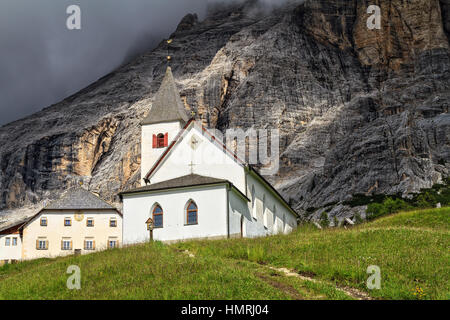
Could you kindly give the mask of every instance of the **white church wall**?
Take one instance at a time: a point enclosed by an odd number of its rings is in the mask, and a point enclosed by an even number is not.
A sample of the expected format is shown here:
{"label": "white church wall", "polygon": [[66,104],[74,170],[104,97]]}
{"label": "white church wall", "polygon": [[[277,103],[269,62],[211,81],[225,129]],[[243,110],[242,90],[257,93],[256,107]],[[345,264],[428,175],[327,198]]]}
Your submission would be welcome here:
{"label": "white church wall", "polygon": [[180,121],[176,121],[172,122],[168,122],[148,125],[142,125],[141,136],[141,177],[141,185],[146,185],[143,179],[146,175],[151,169],[158,159],[163,153],[167,148],[153,148],[153,135],[163,134],[168,133],[168,141],[169,145],[174,139],[182,128]]}
{"label": "white church wall", "polygon": [[247,229],[248,224],[252,222],[252,218],[251,213],[249,209],[248,202],[238,195],[234,191],[230,190],[229,193],[229,219],[230,237],[241,237],[241,217],[243,217],[242,226],[243,229],[242,232],[243,237],[247,237]]}
{"label": "white church wall", "polygon": [[[83,219],[78,222],[75,218],[75,211],[44,211],[25,226],[23,232],[23,259],[48,258],[73,254],[76,249],[80,249],[82,254],[107,249],[109,240],[117,240],[121,246],[122,240],[122,217],[114,210],[97,211],[91,210],[82,211],[83,215]],[[48,250],[38,250],[36,247],[36,241],[40,239],[48,241]],[[84,245],[84,240],[91,240],[95,241],[95,250],[85,250]],[[61,240],[72,241],[72,250],[62,250],[61,245]],[[94,222],[94,227],[87,227],[87,218],[93,218]],[[71,218],[71,226],[65,226],[64,223],[65,218]],[[41,217],[47,218],[47,226],[41,226]],[[110,218],[116,219],[116,227],[110,227]]]}
{"label": "white church wall", "polygon": [[[152,216],[152,209],[156,203],[160,205],[163,210],[163,228],[154,229],[153,240],[168,241],[204,238],[227,237],[226,210],[227,206],[226,189],[226,184],[217,186],[194,187],[190,188],[169,190],[161,192],[152,193],[124,195],[123,199],[124,211],[124,216],[123,235],[125,244],[132,244],[144,242],[149,240],[150,236],[149,232],[145,223],[148,218]],[[185,225],[185,207],[189,200],[194,200],[198,208],[198,225]]]}
{"label": "white church wall", "polygon": [[[203,133],[201,129],[199,130],[198,126],[192,124],[182,139],[171,151],[163,163],[150,178],[152,184],[184,176],[193,173],[199,175],[221,179],[225,179],[233,183],[241,192],[245,193],[245,175],[243,167],[237,163],[212,142],[208,135]],[[191,143],[193,135],[198,142],[195,150],[192,149]]]}
{"label": "white church wall", "polygon": [[6,235],[0,235],[0,261],[7,260],[22,260],[22,242],[20,234],[8,234]]}
{"label": "white church wall", "polygon": [[252,198],[254,193],[254,203],[249,204],[249,209],[252,213],[253,223],[249,224],[250,229],[249,232],[252,236],[262,236],[271,234],[288,233],[292,232],[297,226],[296,218],[276,196],[257,178],[251,174],[247,174],[247,192]]}

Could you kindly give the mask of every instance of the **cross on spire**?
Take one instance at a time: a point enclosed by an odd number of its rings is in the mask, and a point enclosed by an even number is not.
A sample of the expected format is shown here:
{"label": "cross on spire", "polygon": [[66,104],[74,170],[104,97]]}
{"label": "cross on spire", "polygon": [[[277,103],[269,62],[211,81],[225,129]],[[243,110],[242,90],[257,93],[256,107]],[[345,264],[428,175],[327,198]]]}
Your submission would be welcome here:
{"label": "cross on spire", "polygon": [[170,54],[170,45],[173,41],[173,39],[169,39],[165,42],[167,42],[167,57],[166,57],[168,65],[170,65],[171,59],[172,61],[172,56]]}

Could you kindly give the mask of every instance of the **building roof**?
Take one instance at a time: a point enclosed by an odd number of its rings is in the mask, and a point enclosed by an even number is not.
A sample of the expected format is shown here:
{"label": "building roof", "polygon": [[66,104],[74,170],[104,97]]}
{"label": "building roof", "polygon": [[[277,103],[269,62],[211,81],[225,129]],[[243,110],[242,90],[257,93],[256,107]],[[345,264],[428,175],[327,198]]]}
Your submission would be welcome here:
{"label": "building roof", "polygon": [[146,118],[142,121],[141,125],[145,125],[173,121],[180,121],[187,122],[189,118],[186,113],[174,80],[172,72],[170,67],[168,67],[160,88],[155,97],[150,111]]}
{"label": "building roof", "polygon": [[76,187],[67,191],[59,200],[55,200],[42,210],[87,210],[110,209],[117,210],[113,206],[96,196],[92,193],[80,187]]}
{"label": "building roof", "polygon": [[247,196],[243,193],[229,181],[225,179],[220,179],[193,174],[161,182],[126,191],[119,194],[122,198],[123,195],[138,193],[142,193],[154,191],[162,191],[180,188],[206,186],[221,184],[227,184],[245,199],[245,200],[250,202]]}
{"label": "building roof", "polygon": [[27,219],[23,219],[7,224],[6,224],[1,227],[0,228],[0,235],[3,234],[11,234],[16,232],[19,231],[20,227],[27,222],[30,218],[25,218]]}
{"label": "building roof", "polygon": [[190,174],[185,176],[157,183],[152,184],[120,193],[120,195],[126,194],[143,192],[161,190],[176,188],[196,186],[216,184],[229,183],[229,181],[227,180],[208,177],[194,174]]}

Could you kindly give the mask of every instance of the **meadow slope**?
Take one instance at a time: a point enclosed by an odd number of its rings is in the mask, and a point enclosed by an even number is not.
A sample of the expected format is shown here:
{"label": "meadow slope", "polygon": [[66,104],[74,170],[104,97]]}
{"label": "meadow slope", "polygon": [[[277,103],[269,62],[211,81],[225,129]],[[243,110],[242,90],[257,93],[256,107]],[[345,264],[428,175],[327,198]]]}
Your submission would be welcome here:
{"label": "meadow slope", "polygon": [[[375,299],[450,299],[449,278],[450,208],[443,208],[399,213],[348,229],[334,229],[318,230],[310,226],[302,226],[293,234],[254,239],[240,239],[217,241],[194,241],[168,245],[157,242],[101,252],[83,256],[36,260],[0,267],[0,299],[352,299],[357,297],[347,292],[353,288]],[[378,265],[381,270],[381,290],[368,290],[366,286],[368,265]],[[81,270],[81,290],[68,290],[66,286],[68,275],[66,271],[69,265],[78,265]],[[272,268],[286,268],[303,277],[290,277]]]}

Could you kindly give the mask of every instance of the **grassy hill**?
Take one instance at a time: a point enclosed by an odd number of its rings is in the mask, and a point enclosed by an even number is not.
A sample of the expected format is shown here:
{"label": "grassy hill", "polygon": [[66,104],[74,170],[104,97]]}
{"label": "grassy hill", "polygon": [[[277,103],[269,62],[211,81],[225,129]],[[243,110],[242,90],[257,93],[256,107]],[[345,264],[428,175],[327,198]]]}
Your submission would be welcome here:
{"label": "grassy hill", "polygon": [[[318,230],[310,226],[302,226],[294,234],[255,239],[241,239],[217,241],[195,241],[166,246],[158,242],[111,250],[83,256],[36,260],[0,267],[0,299],[351,299],[359,297],[355,292],[366,293],[372,298],[381,299],[450,299],[449,279],[450,208],[405,212],[389,216],[348,229],[334,229]],[[68,276],[65,271],[70,264],[80,266],[82,279],[81,290],[69,290],[65,287]],[[365,284],[368,277],[366,270],[369,265],[378,265],[381,270],[381,290],[368,290]],[[280,268],[296,271],[288,277]]]}

